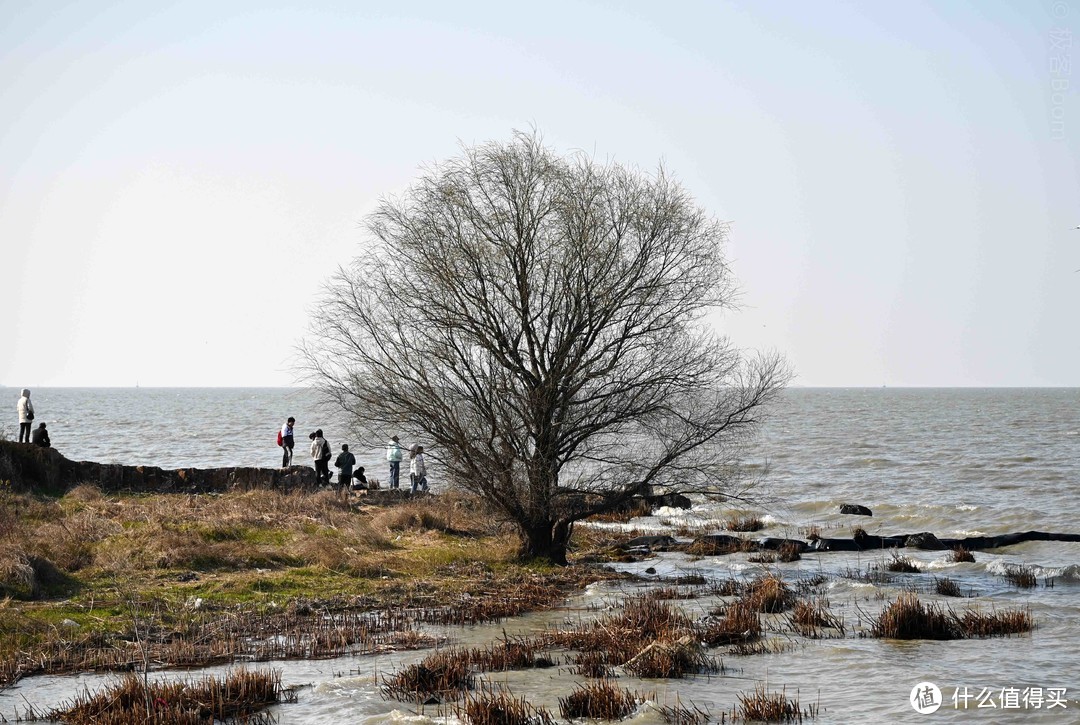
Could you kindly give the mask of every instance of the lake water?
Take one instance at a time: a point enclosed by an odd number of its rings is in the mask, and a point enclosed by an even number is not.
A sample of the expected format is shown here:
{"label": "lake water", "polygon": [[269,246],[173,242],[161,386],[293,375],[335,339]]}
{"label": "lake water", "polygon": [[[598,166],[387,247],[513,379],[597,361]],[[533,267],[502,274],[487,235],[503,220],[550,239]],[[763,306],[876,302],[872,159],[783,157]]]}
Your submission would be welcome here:
{"label": "lake water", "polygon": [[[619,685],[655,693],[661,705],[680,698],[722,713],[759,681],[823,706],[818,723],[903,722],[1080,722],[1080,650],[1075,646],[1080,608],[1080,543],[1031,542],[992,552],[976,552],[976,563],[953,564],[940,552],[903,550],[928,573],[904,576],[880,586],[838,576],[844,571],[886,561],[882,554],[810,553],[797,563],[770,565],[791,580],[819,572],[831,576],[824,593],[850,629],[845,639],[807,640],[793,636],[786,652],[745,657],[724,655],[727,675],[676,681],[643,682],[621,676]],[[766,472],[763,491],[770,503],[736,510],[763,516],[768,525],[761,535],[800,537],[807,526],[817,525],[825,536],[848,537],[856,524],[874,535],[930,531],[944,538],[1034,530],[1080,534],[1080,389],[791,389],[773,413],[751,463]],[[55,447],[72,459],[168,467],[275,466],[281,458],[273,436],[286,416],[297,417],[298,446],[318,426],[335,446],[348,441],[345,425],[332,412],[320,411],[306,391],[277,389],[42,389],[32,392],[40,421],[47,421]],[[1032,634],[1008,639],[897,642],[858,637],[867,620],[905,588],[918,588],[925,599],[946,601],[927,591],[933,575],[950,576],[977,597],[946,602],[955,609],[1029,607],[1039,626]],[[414,722],[413,708],[381,699],[374,675],[423,658],[425,651],[370,658],[280,663],[286,684],[308,684],[297,704],[278,707],[281,723]],[[458,644],[480,643],[507,632],[528,632],[618,597],[621,591],[596,587],[567,603],[568,610],[534,615],[500,625],[448,630]],[[54,704],[83,686],[99,687],[109,676],[30,678],[0,693],[0,714],[10,718],[24,699],[38,707]],[[694,560],[672,553],[621,568],[639,572],[653,566],[661,575],[697,571],[711,578],[752,577],[762,569],[743,554]],[[489,675],[557,713],[557,697],[567,695],[576,679],[565,670]],[[667,509],[632,526],[663,531],[724,518],[733,508],[703,503],[688,512]],[[907,701],[913,687],[924,680],[938,684],[946,703],[933,715],[918,715]],[[1000,577],[1009,564],[1027,564],[1054,585],[1019,590]],[[382,451],[354,449],[361,465],[384,479]],[[839,515],[840,503],[859,503],[873,510],[872,518]],[[632,722],[659,723],[658,715],[645,706]],[[694,612],[703,611],[711,602],[692,600],[683,603]],[[1029,698],[1013,708],[1012,693],[1026,691]],[[953,706],[965,692],[972,696],[965,710]],[[3,389],[9,395],[12,418],[18,390]]]}

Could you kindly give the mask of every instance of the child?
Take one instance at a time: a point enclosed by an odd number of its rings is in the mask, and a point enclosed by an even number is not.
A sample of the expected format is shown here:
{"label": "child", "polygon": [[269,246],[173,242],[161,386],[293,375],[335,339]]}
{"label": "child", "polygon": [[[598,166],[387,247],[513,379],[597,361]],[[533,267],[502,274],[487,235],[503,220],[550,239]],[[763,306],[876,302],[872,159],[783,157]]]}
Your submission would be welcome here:
{"label": "child", "polygon": [[365,468],[361,466],[357,468],[357,469],[353,476],[353,482],[351,486],[353,490],[364,490],[368,489],[368,481],[365,475]]}

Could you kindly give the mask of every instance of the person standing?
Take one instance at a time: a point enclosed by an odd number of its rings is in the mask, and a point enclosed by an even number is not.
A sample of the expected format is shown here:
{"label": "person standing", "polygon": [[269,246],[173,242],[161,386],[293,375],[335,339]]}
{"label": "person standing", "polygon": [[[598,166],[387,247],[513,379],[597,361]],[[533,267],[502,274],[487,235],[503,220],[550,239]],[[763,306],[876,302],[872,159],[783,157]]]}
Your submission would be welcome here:
{"label": "person standing", "polygon": [[349,488],[352,477],[353,467],[356,463],[355,456],[349,450],[348,444],[343,444],[341,448],[341,452],[335,460],[335,465],[339,470],[339,476],[338,487],[347,492]]}
{"label": "person standing", "polygon": [[311,441],[311,445],[310,449],[316,475],[316,481],[318,485],[328,484],[330,480],[329,467],[329,462],[331,455],[328,443],[323,436],[323,431],[319,429],[310,435]]}
{"label": "person standing", "polygon": [[281,443],[283,450],[282,468],[290,467],[292,463],[293,453],[295,443],[294,438],[294,428],[295,420],[293,417],[289,417],[280,432]]}
{"label": "person standing", "polygon": [[19,427],[18,442],[31,442],[31,423],[34,418],[34,409],[30,399],[31,391],[28,389],[22,389],[20,397],[17,404],[17,411],[19,419]]}
{"label": "person standing", "polygon": [[418,488],[424,492],[428,492],[428,483],[426,477],[426,467],[423,446],[415,446],[415,454],[412,458],[410,465],[411,493],[416,493]]}
{"label": "person standing", "polygon": [[46,427],[46,423],[41,422],[38,427],[38,428],[33,431],[30,442],[35,445],[46,448],[51,447],[51,442]]}
{"label": "person standing", "polygon": [[389,487],[392,489],[399,489],[399,483],[400,464],[402,460],[402,449],[397,435],[393,435],[388,445],[386,454],[390,469],[389,474]]}

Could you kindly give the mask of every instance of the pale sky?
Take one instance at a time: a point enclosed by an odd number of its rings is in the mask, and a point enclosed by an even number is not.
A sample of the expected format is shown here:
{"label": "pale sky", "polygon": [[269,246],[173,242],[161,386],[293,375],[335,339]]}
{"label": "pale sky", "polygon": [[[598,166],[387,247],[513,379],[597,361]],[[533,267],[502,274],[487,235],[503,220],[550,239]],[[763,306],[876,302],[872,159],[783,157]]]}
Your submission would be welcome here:
{"label": "pale sky", "polygon": [[1080,214],[1080,39],[1080,0],[929,2],[468,2],[139,2],[1,2],[0,10],[0,384],[11,386],[266,386],[294,384],[295,355],[328,274],[351,259],[365,236],[359,224],[381,196],[400,192],[431,162],[459,154],[460,145],[510,139],[512,130],[537,127],[551,146],[652,170],[662,161],[710,213],[733,224],[729,252],[742,292],[742,309],[717,321],[740,347],[781,351],[806,386],[1080,386]]}

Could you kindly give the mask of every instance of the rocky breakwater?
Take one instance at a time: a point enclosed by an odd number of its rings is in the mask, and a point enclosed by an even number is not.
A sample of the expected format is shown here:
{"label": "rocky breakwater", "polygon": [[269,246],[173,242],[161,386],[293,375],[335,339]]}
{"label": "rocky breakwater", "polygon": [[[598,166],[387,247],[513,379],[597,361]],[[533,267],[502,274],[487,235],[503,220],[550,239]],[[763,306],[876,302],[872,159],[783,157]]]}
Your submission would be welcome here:
{"label": "rocky breakwater", "polygon": [[81,484],[92,484],[105,491],[209,493],[237,489],[268,488],[282,490],[312,490],[317,488],[313,469],[309,467],[271,468],[236,467],[208,469],[189,468],[166,469],[150,466],[134,466],[70,460],[55,449],[0,440],[0,485],[6,484],[16,489],[28,489],[60,493]]}

